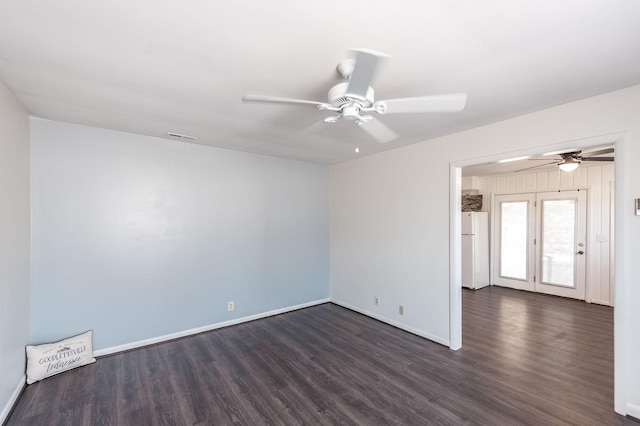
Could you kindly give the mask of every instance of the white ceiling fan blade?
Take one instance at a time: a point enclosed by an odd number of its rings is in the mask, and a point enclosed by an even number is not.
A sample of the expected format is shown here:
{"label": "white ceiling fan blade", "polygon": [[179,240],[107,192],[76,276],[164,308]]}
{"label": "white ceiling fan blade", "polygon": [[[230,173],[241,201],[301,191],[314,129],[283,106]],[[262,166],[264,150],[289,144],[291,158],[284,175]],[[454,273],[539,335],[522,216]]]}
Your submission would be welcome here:
{"label": "white ceiling fan blade", "polygon": [[395,132],[379,120],[375,119],[372,119],[368,121],[359,125],[366,132],[380,143],[386,143],[393,140],[399,136]]}
{"label": "white ceiling fan blade", "polygon": [[556,161],[543,164],[540,164],[533,166],[517,170],[513,171],[515,172],[519,172],[532,169],[546,166],[551,165],[556,165],[560,163],[562,161],[558,160],[560,161]]}
{"label": "white ceiling fan blade", "polygon": [[353,72],[349,80],[349,85],[347,91],[348,94],[362,99],[366,98],[367,92],[375,75],[378,63],[381,59],[388,58],[387,54],[366,49],[354,49],[357,53],[355,64]]}
{"label": "white ceiling fan blade", "polygon": [[467,95],[463,93],[453,94],[429,96],[404,98],[379,101],[375,103],[374,108],[378,112],[383,114],[406,113],[444,112],[459,112],[466,106]]}
{"label": "white ceiling fan blade", "polygon": [[298,134],[299,135],[304,137],[316,134],[322,131],[328,124],[322,120],[321,121],[317,121],[302,129]]}
{"label": "white ceiling fan blade", "polygon": [[242,98],[243,101],[247,102],[264,102],[277,103],[296,104],[311,105],[317,107],[323,105],[327,105],[326,103],[322,102],[290,98],[270,96],[256,95],[244,95]]}

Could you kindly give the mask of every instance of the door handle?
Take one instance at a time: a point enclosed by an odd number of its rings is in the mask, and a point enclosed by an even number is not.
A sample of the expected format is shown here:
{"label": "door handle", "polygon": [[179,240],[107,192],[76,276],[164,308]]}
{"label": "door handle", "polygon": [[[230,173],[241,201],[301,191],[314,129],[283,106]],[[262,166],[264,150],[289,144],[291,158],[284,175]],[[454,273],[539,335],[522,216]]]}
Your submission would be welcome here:
{"label": "door handle", "polygon": [[576,254],[581,255],[585,254],[583,253],[585,252],[581,250],[577,252],[576,253]]}

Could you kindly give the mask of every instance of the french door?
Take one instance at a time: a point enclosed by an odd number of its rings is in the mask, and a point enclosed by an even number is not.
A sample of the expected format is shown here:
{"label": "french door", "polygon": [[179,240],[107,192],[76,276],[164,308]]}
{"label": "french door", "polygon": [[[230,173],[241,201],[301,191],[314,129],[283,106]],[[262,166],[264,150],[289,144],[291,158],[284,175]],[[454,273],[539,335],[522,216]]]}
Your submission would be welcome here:
{"label": "french door", "polygon": [[585,300],[586,190],[527,194],[495,195],[495,242],[496,240],[495,284],[520,289]]}
{"label": "french door", "polygon": [[535,223],[535,194],[496,195],[494,205],[496,232],[495,242],[497,257],[497,270],[494,274],[494,284],[529,291],[535,291],[535,251],[534,247]]}

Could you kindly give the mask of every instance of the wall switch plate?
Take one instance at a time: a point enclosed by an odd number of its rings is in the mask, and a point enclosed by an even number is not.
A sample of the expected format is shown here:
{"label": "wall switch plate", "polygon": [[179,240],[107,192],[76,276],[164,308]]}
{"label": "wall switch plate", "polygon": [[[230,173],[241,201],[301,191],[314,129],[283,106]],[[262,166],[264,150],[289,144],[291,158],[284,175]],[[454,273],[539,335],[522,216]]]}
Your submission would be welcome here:
{"label": "wall switch plate", "polygon": [[228,311],[233,311],[234,309],[234,303],[233,301],[229,301],[228,304]]}
{"label": "wall switch plate", "polygon": [[399,314],[402,315],[404,314],[404,308],[401,304],[399,307]]}
{"label": "wall switch plate", "polygon": [[638,199],[635,199],[635,215],[636,215],[640,216],[640,198],[636,198]]}

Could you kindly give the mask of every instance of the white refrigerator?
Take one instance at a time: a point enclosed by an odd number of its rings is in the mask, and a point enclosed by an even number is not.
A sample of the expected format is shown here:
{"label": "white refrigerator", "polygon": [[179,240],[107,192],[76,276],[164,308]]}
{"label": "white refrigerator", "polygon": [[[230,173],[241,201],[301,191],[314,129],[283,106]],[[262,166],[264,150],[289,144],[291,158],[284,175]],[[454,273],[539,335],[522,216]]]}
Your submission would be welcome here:
{"label": "white refrigerator", "polygon": [[488,212],[462,212],[462,219],[461,223],[462,235],[462,286],[472,289],[479,289],[489,285],[489,229]]}

